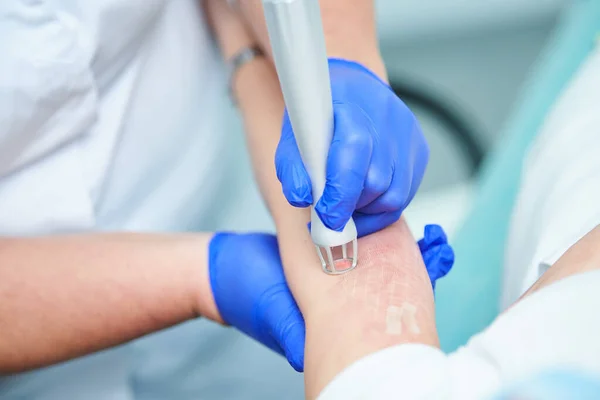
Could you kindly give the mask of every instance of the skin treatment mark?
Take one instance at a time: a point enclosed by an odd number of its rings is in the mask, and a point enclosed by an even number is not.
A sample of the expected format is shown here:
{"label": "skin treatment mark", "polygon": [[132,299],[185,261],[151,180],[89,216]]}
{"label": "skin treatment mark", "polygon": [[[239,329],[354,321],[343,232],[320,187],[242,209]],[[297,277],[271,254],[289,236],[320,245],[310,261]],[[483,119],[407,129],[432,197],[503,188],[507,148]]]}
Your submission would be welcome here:
{"label": "skin treatment mark", "polygon": [[386,333],[390,335],[402,335],[404,328],[406,328],[411,334],[418,334],[421,332],[416,319],[416,308],[414,305],[405,302],[400,307],[392,305],[388,306],[386,314]]}
{"label": "skin treatment mark", "polygon": [[[356,299],[367,303],[371,309],[374,320],[373,328],[388,335],[398,336],[403,335],[417,335],[421,333],[417,318],[417,307],[406,301],[402,294],[410,283],[395,282],[390,270],[382,268],[372,267],[367,269],[357,270],[342,277],[342,285],[345,295],[348,300]],[[395,283],[390,284],[390,280]]]}

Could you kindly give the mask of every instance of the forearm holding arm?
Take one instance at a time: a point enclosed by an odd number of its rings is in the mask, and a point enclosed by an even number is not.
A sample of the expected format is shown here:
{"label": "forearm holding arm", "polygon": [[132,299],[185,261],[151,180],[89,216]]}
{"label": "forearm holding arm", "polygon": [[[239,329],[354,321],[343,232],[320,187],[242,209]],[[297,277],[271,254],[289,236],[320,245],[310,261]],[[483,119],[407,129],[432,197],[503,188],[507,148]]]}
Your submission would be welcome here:
{"label": "forearm holding arm", "polygon": [[58,362],[116,345],[203,314],[214,319],[219,318],[212,299],[207,269],[207,245],[210,235],[179,235],[105,234],[38,238],[0,239],[0,373],[17,372]]}
{"label": "forearm holding arm", "polygon": [[[383,79],[387,81],[387,75],[383,61],[379,51],[376,28],[374,0],[320,0],[321,10],[328,54],[331,57],[345,58],[361,63],[373,71]],[[262,7],[262,0],[238,0],[241,10],[249,23],[261,46],[270,54],[270,47]]]}

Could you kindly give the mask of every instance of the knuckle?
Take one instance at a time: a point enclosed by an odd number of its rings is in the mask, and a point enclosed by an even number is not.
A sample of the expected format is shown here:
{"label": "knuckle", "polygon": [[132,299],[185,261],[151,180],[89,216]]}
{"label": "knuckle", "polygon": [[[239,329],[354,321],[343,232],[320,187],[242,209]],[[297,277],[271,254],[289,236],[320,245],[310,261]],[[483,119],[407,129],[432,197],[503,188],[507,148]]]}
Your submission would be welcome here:
{"label": "knuckle", "polygon": [[382,206],[388,210],[399,210],[403,209],[406,202],[406,192],[402,190],[395,189],[391,189],[382,196],[381,201]]}
{"label": "knuckle", "polygon": [[362,148],[367,148],[371,146],[372,142],[372,122],[361,108],[351,103],[338,103],[334,105],[334,140],[340,140],[346,145],[350,145]]}
{"label": "knuckle", "polygon": [[365,184],[365,189],[371,192],[379,194],[384,193],[390,186],[392,179],[392,175],[391,171],[385,171],[381,168],[371,167],[368,172]]}
{"label": "knuckle", "polygon": [[371,146],[371,137],[369,133],[359,128],[357,128],[350,131],[344,133],[341,142],[343,142],[344,146],[351,146],[362,151],[370,150]]}

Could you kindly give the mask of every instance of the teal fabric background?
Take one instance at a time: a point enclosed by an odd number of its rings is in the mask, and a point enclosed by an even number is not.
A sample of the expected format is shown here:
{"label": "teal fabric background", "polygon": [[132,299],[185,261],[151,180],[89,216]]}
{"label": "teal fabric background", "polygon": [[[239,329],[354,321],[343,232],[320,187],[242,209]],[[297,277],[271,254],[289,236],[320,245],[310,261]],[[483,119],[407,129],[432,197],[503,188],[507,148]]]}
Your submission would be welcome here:
{"label": "teal fabric background", "polygon": [[446,351],[451,351],[466,343],[468,338],[488,325],[498,314],[500,288],[504,249],[510,217],[519,185],[522,163],[530,144],[538,132],[550,108],[593,48],[600,32],[600,0],[580,0],[573,2],[561,17],[556,30],[534,69],[521,99],[507,125],[503,140],[488,159],[480,176],[478,191],[471,211],[453,244],[456,254],[456,265],[448,277],[440,281],[436,290],[437,318],[442,348]]}

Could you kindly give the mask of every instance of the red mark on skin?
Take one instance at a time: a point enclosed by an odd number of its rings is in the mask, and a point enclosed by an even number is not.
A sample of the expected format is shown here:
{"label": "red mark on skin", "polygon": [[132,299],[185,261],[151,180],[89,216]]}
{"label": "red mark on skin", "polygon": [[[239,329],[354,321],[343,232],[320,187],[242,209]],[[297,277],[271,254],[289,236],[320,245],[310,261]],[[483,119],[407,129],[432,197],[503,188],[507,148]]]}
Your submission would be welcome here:
{"label": "red mark on skin", "polygon": [[349,269],[352,265],[352,261],[348,259],[342,259],[340,260],[336,260],[335,264],[336,270],[344,270]]}

